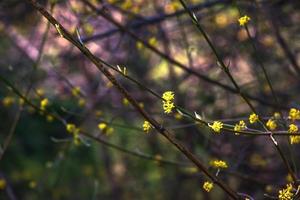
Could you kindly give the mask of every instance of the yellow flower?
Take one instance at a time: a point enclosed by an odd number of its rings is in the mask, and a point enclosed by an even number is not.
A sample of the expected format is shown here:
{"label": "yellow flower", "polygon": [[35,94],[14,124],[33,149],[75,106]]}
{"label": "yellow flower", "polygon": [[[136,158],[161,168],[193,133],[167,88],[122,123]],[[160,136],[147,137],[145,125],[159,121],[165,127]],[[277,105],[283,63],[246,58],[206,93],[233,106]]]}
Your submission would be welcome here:
{"label": "yellow flower", "polygon": [[49,114],[49,115],[46,116],[46,120],[49,122],[51,122],[55,119],[54,118],[53,116]]}
{"label": "yellow flower", "polygon": [[140,51],[143,47],[143,43],[139,42],[138,43],[137,41],[136,46]]}
{"label": "yellow flower", "polygon": [[171,113],[173,108],[175,108],[174,103],[170,102],[164,102],[163,105],[164,112],[168,114]]}
{"label": "yellow flower", "polygon": [[293,124],[291,124],[290,123],[288,132],[291,133],[295,133],[299,130],[298,129],[297,125]]}
{"label": "yellow flower", "polygon": [[67,132],[72,133],[74,133],[75,129],[76,131],[76,126],[74,124],[70,123],[69,122],[66,126],[66,128]]}
{"label": "yellow flower", "polygon": [[71,89],[73,90],[71,91],[73,96],[78,97],[81,92],[81,90],[79,86],[77,86]]}
{"label": "yellow flower", "polygon": [[223,124],[223,123],[219,121],[214,121],[212,125],[210,123],[209,126],[212,130],[213,129],[214,132],[219,133],[220,133],[221,128],[222,130]]}
{"label": "yellow flower", "polygon": [[6,180],[2,178],[0,180],[0,190],[1,190],[5,189],[6,185]]}
{"label": "yellow flower", "polygon": [[183,118],[183,116],[181,114],[177,113],[174,115],[175,119],[179,120]]}
{"label": "yellow flower", "polygon": [[152,127],[149,121],[144,121],[143,126],[143,131],[146,133],[148,133]]}
{"label": "yellow flower", "polygon": [[41,100],[40,104],[40,108],[41,110],[45,110],[45,109],[49,104],[49,100],[46,98],[45,98]]}
{"label": "yellow flower", "polygon": [[206,181],[205,183],[204,181],[203,188],[206,192],[210,192],[213,188],[213,183],[211,182]]}
{"label": "yellow flower", "polygon": [[253,113],[249,116],[249,120],[251,124],[252,124],[258,121],[259,118],[257,117],[259,116],[254,113]]}
{"label": "yellow flower", "polygon": [[293,144],[299,144],[300,142],[300,136],[290,136],[290,143]]}
{"label": "yellow flower", "polygon": [[140,102],[139,105],[141,108],[144,108],[144,103]]}
{"label": "yellow flower", "polygon": [[292,121],[299,120],[300,118],[300,110],[293,108],[291,108],[289,112],[289,114],[288,118],[292,120]]}
{"label": "yellow flower", "polygon": [[122,102],[124,106],[128,106],[129,104],[129,102],[127,98],[123,98]]}
{"label": "yellow flower", "polygon": [[98,128],[102,131],[107,128],[107,124],[105,123],[99,123],[98,126]]}
{"label": "yellow flower", "polygon": [[280,119],[281,116],[279,112],[275,112],[273,116],[274,116],[275,119]]}
{"label": "yellow flower", "polygon": [[173,101],[174,99],[174,92],[170,91],[167,91],[163,93],[162,97],[164,100],[165,101]]}
{"label": "yellow flower", "polygon": [[171,113],[173,108],[175,108],[175,106],[173,102],[174,98],[174,92],[170,91],[165,91],[167,92],[164,92],[162,96],[163,100],[163,108],[164,112],[168,114]]}
{"label": "yellow flower", "polygon": [[277,127],[277,125],[275,121],[271,119],[269,119],[266,124],[267,127],[271,130],[275,130]]}
{"label": "yellow flower", "polygon": [[19,105],[22,106],[24,105],[25,101],[24,99],[20,98],[19,99]]}
{"label": "yellow flower", "polygon": [[248,16],[246,15],[242,17],[241,17],[238,19],[240,26],[244,26],[252,19]]}
{"label": "yellow flower", "polygon": [[79,108],[80,107],[84,107],[86,103],[86,100],[83,98],[79,98],[78,103]]}
{"label": "yellow flower", "polygon": [[292,200],[294,195],[292,192],[293,187],[292,186],[291,184],[287,184],[285,189],[279,190],[278,199],[281,200]]}
{"label": "yellow flower", "polygon": [[[241,131],[246,129],[246,122],[245,124],[244,120],[240,120],[238,124],[235,124],[234,129],[234,131]],[[236,132],[235,134],[238,135],[240,134]]]}
{"label": "yellow flower", "polygon": [[40,96],[44,96],[45,92],[44,89],[40,88],[36,90],[37,95]]}
{"label": "yellow flower", "polygon": [[148,43],[152,46],[156,46],[157,42],[156,38],[155,37],[151,37],[148,41]]}
{"label": "yellow flower", "polygon": [[2,101],[2,102],[5,108],[6,107],[10,107],[15,101],[16,100],[12,97],[9,96],[5,97]]}
{"label": "yellow flower", "polygon": [[210,166],[211,166],[215,168],[224,168],[222,169],[228,168],[228,166],[226,162],[221,160],[213,160],[211,161],[210,162]]}
{"label": "yellow flower", "polygon": [[73,137],[73,141],[75,145],[80,145],[81,142],[79,134],[80,130],[78,127],[74,132]]}

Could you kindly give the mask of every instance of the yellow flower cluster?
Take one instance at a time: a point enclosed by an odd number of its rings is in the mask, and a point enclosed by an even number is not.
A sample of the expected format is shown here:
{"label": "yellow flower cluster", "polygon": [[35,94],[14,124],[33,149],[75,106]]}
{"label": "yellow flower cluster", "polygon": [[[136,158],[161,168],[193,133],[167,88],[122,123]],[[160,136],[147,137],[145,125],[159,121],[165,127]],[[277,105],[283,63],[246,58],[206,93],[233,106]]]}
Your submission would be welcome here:
{"label": "yellow flower cluster", "polygon": [[[238,124],[235,124],[234,129],[234,131],[241,131],[246,129],[247,127],[246,128],[246,123],[242,120],[240,120]],[[235,134],[238,135],[240,134],[236,132]]]}
{"label": "yellow flower cluster", "polygon": [[211,182],[206,181],[205,183],[204,181],[203,188],[206,192],[210,192],[213,188],[213,183]]}
{"label": "yellow flower cluster", "polygon": [[273,119],[269,119],[266,124],[266,126],[270,129],[268,130],[272,130],[271,131],[276,129],[277,128],[277,124],[276,123]]}
{"label": "yellow flower cluster", "polygon": [[80,96],[81,92],[81,88],[78,86],[74,87],[73,87],[71,91],[72,95],[77,98],[78,98],[78,102],[77,102],[79,107],[84,107],[86,104],[86,100],[82,97]]}
{"label": "yellow flower cluster", "polygon": [[78,97],[80,95],[81,91],[80,87],[78,86],[75,87],[71,89],[73,90],[71,91],[73,96],[76,97]]}
{"label": "yellow flower cluster", "polygon": [[212,129],[214,129],[212,130],[216,133],[220,133],[220,132],[223,127],[223,123],[219,121],[214,121],[212,125],[210,124],[207,125]]}
{"label": "yellow flower cluster", "polygon": [[[300,143],[300,136],[294,135],[292,136],[290,136],[290,143],[292,144],[296,144]],[[288,132],[291,133],[297,133],[298,131],[298,126],[294,124],[290,124],[289,127],[289,128]]]}
{"label": "yellow flower cluster", "polygon": [[289,127],[289,128],[288,132],[291,133],[296,133],[298,130],[298,126],[294,124],[290,124]]}
{"label": "yellow flower cluster", "polygon": [[249,117],[249,122],[252,124],[258,121],[259,119],[258,115],[254,113],[252,113]]}
{"label": "yellow flower cluster", "polygon": [[110,135],[113,133],[114,129],[112,127],[108,127],[108,125],[106,123],[102,122],[103,123],[99,123],[98,126],[99,130],[101,130],[103,134]]}
{"label": "yellow flower cluster", "polygon": [[252,19],[248,16],[246,15],[242,17],[241,17],[238,19],[240,26],[244,26]]}
{"label": "yellow flower cluster", "polygon": [[287,184],[286,186],[287,187],[281,190],[279,190],[278,199],[281,200],[292,200],[294,195],[292,192],[292,190],[293,188],[291,184]]}
{"label": "yellow flower cluster", "polygon": [[175,108],[174,101],[173,103],[174,99],[174,92],[170,91],[165,91],[167,92],[164,92],[162,96],[163,100],[163,108],[164,112],[168,114],[171,113],[173,108]]}
{"label": "yellow flower cluster", "polygon": [[46,108],[49,104],[49,100],[46,98],[45,98],[41,100],[40,104],[40,108],[41,110],[45,110]]}
{"label": "yellow flower cluster", "polygon": [[291,108],[289,112],[288,120],[289,119],[293,121],[298,120],[300,119],[300,110],[293,108]]}
{"label": "yellow flower cluster", "polygon": [[73,135],[73,141],[75,145],[79,145],[80,143],[80,139],[79,135],[80,131],[80,128],[77,128],[75,124],[69,123],[66,126],[66,128],[67,132]]}
{"label": "yellow flower cluster", "polygon": [[146,133],[148,133],[152,127],[149,121],[144,121],[143,126],[143,131]]}
{"label": "yellow flower cluster", "polygon": [[220,169],[221,168],[225,169],[229,167],[228,166],[226,162],[221,160],[213,160],[211,161],[210,162],[210,166],[214,167],[215,168],[219,168]]}
{"label": "yellow flower cluster", "polygon": [[299,144],[300,142],[300,136],[290,136],[290,143],[293,144]]}

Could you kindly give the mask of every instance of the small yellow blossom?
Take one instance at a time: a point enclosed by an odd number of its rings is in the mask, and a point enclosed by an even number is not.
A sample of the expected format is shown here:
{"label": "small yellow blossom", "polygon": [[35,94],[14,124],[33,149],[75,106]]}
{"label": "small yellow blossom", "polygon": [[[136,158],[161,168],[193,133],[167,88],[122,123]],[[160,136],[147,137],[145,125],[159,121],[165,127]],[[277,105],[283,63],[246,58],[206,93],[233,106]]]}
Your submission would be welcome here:
{"label": "small yellow blossom", "polygon": [[210,123],[209,126],[212,130],[213,129],[214,132],[219,133],[220,133],[220,131],[223,127],[223,123],[219,121],[214,121],[212,125]]}
{"label": "small yellow blossom", "polygon": [[83,25],[83,29],[87,35],[88,36],[92,36],[94,33],[94,28],[90,23],[86,23]]}
{"label": "small yellow blossom", "polygon": [[79,134],[80,130],[78,127],[74,132],[73,136],[73,140],[74,144],[78,146],[78,144],[79,146],[81,142]]}
{"label": "small yellow blossom", "polygon": [[172,112],[173,108],[175,108],[175,106],[173,102],[175,94],[174,96],[174,92],[170,91],[165,91],[167,92],[164,92],[162,96],[163,100],[163,108],[164,112],[168,114]]}
{"label": "small yellow blossom", "polygon": [[300,142],[300,136],[290,136],[290,143],[293,144],[299,144]]}
{"label": "small yellow blossom", "polygon": [[128,106],[129,104],[129,102],[127,98],[123,98],[122,102],[124,106]]}
{"label": "small yellow blossom", "polygon": [[76,126],[74,124],[70,123],[69,122],[66,126],[66,128],[67,132],[72,133],[74,133],[75,129],[76,131]]}
{"label": "small yellow blossom", "polygon": [[300,110],[293,108],[291,108],[289,112],[289,114],[288,118],[293,121],[298,120],[300,119]]}
{"label": "small yellow blossom", "polygon": [[46,108],[49,104],[49,100],[46,98],[45,98],[41,100],[40,104],[40,108],[41,110],[45,110]]}
{"label": "small yellow blossom", "polygon": [[154,46],[158,45],[157,44],[157,41],[155,37],[151,37],[148,41],[149,45]]}
{"label": "small yellow blossom", "polygon": [[75,145],[79,145],[80,143],[80,135],[79,137],[80,132],[80,128],[77,128],[76,125],[72,124],[73,123],[68,123],[66,126],[66,128],[67,132],[71,133],[73,136],[73,141]]}
{"label": "small yellow blossom", "polygon": [[298,126],[294,124],[290,124],[289,127],[289,128],[288,132],[291,133],[296,133],[298,130]]}
{"label": "small yellow blossom", "polygon": [[238,19],[240,26],[244,26],[252,19],[248,16],[246,15],[242,17],[241,17]]}
{"label": "small yellow blossom", "polygon": [[45,92],[44,89],[40,88],[36,90],[37,95],[40,96],[44,96]]}
{"label": "small yellow blossom", "polygon": [[5,97],[2,101],[2,102],[5,108],[6,107],[10,107],[15,101],[16,100],[12,97],[9,96]]}
{"label": "small yellow blossom", "polygon": [[137,49],[141,50],[143,47],[143,43],[139,42],[137,42],[136,45]]}
{"label": "small yellow blossom", "polygon": [[6,180],[2,178],[0,180],[0,190],[1,190],[5,189],[6,185]]}
{"label": "small yellow blossom", "polygon": [[249,116],[249,120],[251,124],[252,124],[258,121],[258,119],[259,119],[257,114],[253,113]]}
{"label": "small yellow blossom", "polygon": [[175,108],[174,103],[170,102],[164,102],[163,105],[164,112],[168,114],[172,112],[173,108]]}
{"label": "small yellow blossom", "polygon": [[99,123],[98,126],[99,129],[103,131],[103,130],[107,128],[107,124],[105,123]]}
{"label": "small yellow blossom", "polygon": [[164,100],[165,101],[173,101],[174,99],[174,95],[175,97],[174,92],[170,91],[167,91],[163,93],[162,97]]}
{"label": "small yellow blossom", "polygon": [[215,168],[224,168],[222,169],[228,168],[228,166],[226,162],[221,160],[213,160],[211,161],[210,162],[210,166],[211,166]]}
{"label": "small yellow blossom", "polygon": [[140,102],[139,104],[140,108],[144,108],[144,103]]}
{"label": "small yellow blossom", "polygon": [[146,133],[148,133],[152,127],[149,121],[144,121],[143,126],[143,131]]}
{"label": "small yellow blossom", "polygon": [[275,121],[271,119],[269,119],[266,124],[266,125],[269,129],[270,130],[275,130],[277,127],[277,125]]}
{"label": "small yellow blossom", "polygon": [[205,183],[204,181],[203,188],[206,192],[210,192],[213,188],[213,183],[211,182],[206,181]]}
{"label": "small yellow blossom", "polygon": [[280,119],[281,116],[279,112],[275,112],[273,116],[274,116],[275,119]]}
{"label": "small yellow blossom", "polygon": [[54,118],[53,116],[49,114],[49,115],[46,116],[46,120],[49,122],[51,122],[55,119]]}
{"label": "small yellow blossom", "polygon": [[175,119],[179,120],[183,118],[183,116],[179,113],[177,113],[174,115]]}
{"label": "small yellow blossom", "polygon": [[80,87],[78,86],[75,87],[71,89],[73,90],[71,91],[73,96],[78,97],[80,95],[81,91]]}
{"label": "small yellow blossom", "polygon": [[294,195],[292,192],[293,187],[292,186],[291,184],[287,184],[285,189],[284,187],[282,190],[279,190],[278,199],[281,200],[292,200]]}
{"label": "small yellow blossom", "polygon": [[25,101],[24,99],[20,98],[19,99],[19,105],[22,106],[24,105]]}
{"label": "small yellow blossom", "polygon": [[[234,131],[241,131],[246,129],[246,122],[245,124],[244,120],[240,120],[238,124],[235,124],[234,129]],[[237,132],[234,134],[239,135],[239,133]]]}
{"label": "small yellow blossom", "polygon": [[86,104],[86,100],[83,98],[79,98],[78,103],[79,108],[80,107],[84,107]]}

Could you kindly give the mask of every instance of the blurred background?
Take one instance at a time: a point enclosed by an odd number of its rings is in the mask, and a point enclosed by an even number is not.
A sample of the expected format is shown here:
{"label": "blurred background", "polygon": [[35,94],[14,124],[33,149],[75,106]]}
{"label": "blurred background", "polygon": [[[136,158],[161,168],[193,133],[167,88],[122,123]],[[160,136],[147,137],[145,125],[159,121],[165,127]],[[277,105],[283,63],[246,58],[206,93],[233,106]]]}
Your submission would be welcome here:
{"label": "blurred background", "polygon": [[[144,120],[93,64],[75,47],[59,35],[56,29],[26,1],[12,0],[1,0],[0,5],[0,74],[13,85],[14,90],[1,79],[0,85],[0,137],[1,149],[0,172],[0,199],[191,199],[227,199],[226,194],[216,185],[209,194],[202,189],[203,182],[209,180],[172,145],[154,130],[145,135],[142,127]],[[38,2],[45,8],[75,37],[101,59],[126,71],[128,75],[159,94],[169,90],[175,92],[175,103],[192,113],[196,112],[207,120],[220,120],[233,125],[241,119],[247,120],[251,110],[236,92],[231,82],[219,66],[212,51],[178,0],[44,0]],[[296,0],[187,0],[188,7],[194,12],[236,80],[262,117],[270,117],[277,111],[287,114],[290,107],[299,108],[300,42],[300,3]],[[279,189],[291,179],[268,137],[237,136],[231,133],[214,134],[205,126],[199,124],[175,111],[168,115],[163,112],[160,100],[115,72],[111,71],[122,84],[147,112],[167,128],[207,166],[213,174],[217,171],[209,166],[210,159],[221,159],[226,161],[229,167],[217,175],[234,190],[250,195],[256,199],[268,199],[277,198]],[[299,147],[295,145],[289,146],[286,138],[280,136],[278,140],[296,172],[299,165]],[[80,136],[80,145],[76,144],[62,122],[75,124],[81,130],[101,140]],[[16,89],[38,107],[43,99],[47,99],[47,110],[54,114],[40,112],[27,104],[16,93]],[[262,63],[265,67],[278,98],[278,104],[273,98],[261,68]],[[245,14],[251,18],[246,28],[239,25],[238,19]],[[61,122],[52,116],[60,116]]]}

